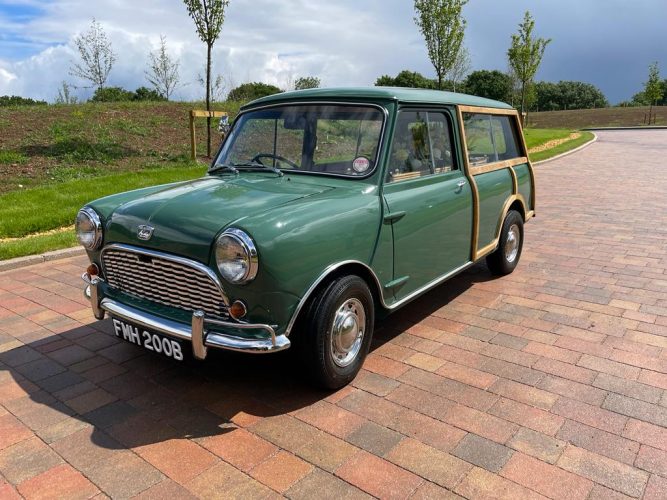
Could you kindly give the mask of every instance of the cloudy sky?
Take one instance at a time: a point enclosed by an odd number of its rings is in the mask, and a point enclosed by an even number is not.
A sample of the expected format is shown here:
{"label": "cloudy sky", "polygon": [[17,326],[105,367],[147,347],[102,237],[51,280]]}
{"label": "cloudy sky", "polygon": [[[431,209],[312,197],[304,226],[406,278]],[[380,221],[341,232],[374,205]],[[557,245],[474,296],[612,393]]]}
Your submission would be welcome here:
{"label": "cloudy sky", "polygon": [[[408,69],[435,76],[413,19],[412,0],[231,0],[222,34],[214,50],[214,72],[223,76],[229,87],[248,81],[262,81],[285,87],[297,76],[316,75],[328,86],[371,85],[378,76]],[[0,94],[15,94],[52,101],[62,80],[79,86],[84,84],[67,73],[72,61],[77,57],[72,40],[88,27],[93,16],[103,25],[119,58],[107,83],[132,89],[147,84],[144,75],[148,51],[158,46],[160,33],[166,35],[170,53],[180,59],[182,84],[174,98],[181,99],[201,98],[204,90],[196,81],[204,66],[206,48],[198,39],[181,0],[0,0]],[[474,69],[507,69],[506,54],[510,39],[527,8],[535,15],[537,35],[552,38],[537,78],[550,81],[581,80],[598,85],[613,103],[630,98],[645,82],[649,62],[659,61],[663,77],[667,79],[667,0],[471,0],[463,12],[468,21],[466,39]],[[90,91],[81,89],[80,97],[89,97]]]}

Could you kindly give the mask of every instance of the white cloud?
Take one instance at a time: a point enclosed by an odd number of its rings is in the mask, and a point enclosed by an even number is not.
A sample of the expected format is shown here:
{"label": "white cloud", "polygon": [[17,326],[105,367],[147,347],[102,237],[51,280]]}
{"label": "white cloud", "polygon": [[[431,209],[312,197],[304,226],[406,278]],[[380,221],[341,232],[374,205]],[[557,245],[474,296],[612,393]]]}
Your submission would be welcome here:
{"label": "white cloud", "polygon": [[[421,37],[413,21],[413,0],[231,0],[221,36],[214,49],[214,69],[236,85],[251,80],[283,85],[296,76],[316,75],[329,86],[372,84],[378,76],[408,69],[434,77]],[[0,94],[12,93],[52,101],[62,80],[82,84],[67,74],[71,61],[76,55],[72,41],[77,34],[87,29],[93,16],[104,26],[119,57],[107,83],[134,89],[147,84],[144,75],[148,50],[157,46],[160,34],[166,35],[170,52],[180,57],[183,86],[176,92],[175,99],[200,99],[204,91],[195,81],[204,68],[205,47],[196,35],[182,0],[1,0],[3,5],[23,6],[31,12],[25,17],[0,13],[0,59]],[[664,73],[667,63],[667,31],[663,27],[666,14],[665,0],[644,0],[635,3],[624,0],[562,0],[558,2],[473,0],[463,10],[468,22],[466,38],[475,69],[507,69],[506,53],[511,33],[515,32],[525,10],[530,9],[536,20],[536,34],[553,38],[536,78],[552,80],[567,79],[587,81],[600,86],[614,102],[628,97],[641,88],[649,62],[658,60]]]}
{"label": "white cloud", "polygon": [[[220,38],[214,47],[214,73],[223,75],[229,87],[248,81],[261,81],[283,87],[298,76],[316,75],[327,85],[370,85],[382,73],[399,71],[406,65],[421,71],[429,71],[429,65],[419,41],[419,35],[411,21],[411,2],[369,0],[363,11],[358,10],[353,0],[326,3],[301,0],[232,0]],[[38,47],[51,45],[25,60],[0,63],[0,94],[13,93],[52,101],[62,80],[78,85],[86,84],[68,75],[71,63],[77,56],[73,42],[76,35],[87,29],[93,16],[101,23],[111,40],[118,57],[107,84],[133,89],[147,84],[144,75],[148,51],[158,46],[160,33],[166,35],[170,52],[180,60],[181,87],[173,97],[186,100],[202,98],[203,90],[196,77],[204,73],[205,46],[196,36],[193,24],[180,0],[100,0],[93,2],[85,0],[64,0],[57,2],[27,0],[33,5],[40,4],[44,12],[21,26],[20,34]],[[396,22],[396,9],[405,10],[408,22]],[[89,97],[92,91],[80,90],[81,97]],[[15,75],[11,81],[3,73]],[[393,10],[386,5],[393,4]]]}

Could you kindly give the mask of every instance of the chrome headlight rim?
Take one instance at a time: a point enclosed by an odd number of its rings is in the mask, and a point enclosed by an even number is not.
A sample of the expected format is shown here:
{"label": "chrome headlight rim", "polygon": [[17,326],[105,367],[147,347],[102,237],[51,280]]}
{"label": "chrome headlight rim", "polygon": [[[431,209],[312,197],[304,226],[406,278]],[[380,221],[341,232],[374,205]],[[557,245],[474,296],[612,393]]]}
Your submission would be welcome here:
{"label": "chrome headlight rim", "polygon": [[78,242],[87,250],[96,250],[101,247],[103,239],[103,232],[102,223],[100,218],[96,211],[89,207],[81,208],[77,214],[76,220],[78,221],[80,215],[83,215],[88,218],[94,227],[94,238],[91,244],[87,245],[82,242],[79,233],[78,222],[75,228]]}
{"label": "chrome headlight rim", "polygon": [[236,228],[229,228],[222,232],[216,241],[216,248],[223,238],[229,238],[235,241],[244,251],[248,264],[246,271],[240,279],[234,280],[228,278],[220,268],[221,262],[218,260],[216,251],[216,265],[222,277],[226,281],[235,285],[244,285],[254,280],[257,274],[259,267],[259,261],[257,249],[255,244],[251,237],[243,230]]}

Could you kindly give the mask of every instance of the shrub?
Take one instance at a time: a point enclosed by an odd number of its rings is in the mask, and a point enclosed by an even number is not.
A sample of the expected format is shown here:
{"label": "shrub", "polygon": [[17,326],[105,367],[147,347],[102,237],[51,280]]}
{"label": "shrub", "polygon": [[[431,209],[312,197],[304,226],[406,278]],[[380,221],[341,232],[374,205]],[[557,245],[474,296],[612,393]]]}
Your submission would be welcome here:
{"label": "shrub", "polygon": [[282,92],[278,87],[272,85],[259,82],[252,82],[243,84],[231,90],[228,96],[228,101],[250,101]]}
{"label": "shrub", "polygon": [[140,87],[134,92],[118,87],[106,87],[101,89],[97,89],[92,97],[91,102],[118,102],[141,101],[165,101],[167,100],[156,91],[145,87]]}
{"label": "shrub", "polygon": [[5,95],[0,96],[0,107],[11,106],[19,106],[42,105],[47,105],[47,102],[38,100],[34,100],[30,98],[26,98],[19,96],[11,95],[13,96]]}
{"label": "shrub", "polygon": [[119,87],[106,87],[102,88],[98,88],[95,92],[90,102],[117,102],[130,101],[134,100],[134,93]]}
{"label": "shrub", "polygon": [[435,80],[429,79],[417,72],[413,72],[406,70],[402,70],[395,78],[388,75],[383,75],[376,80],[375,86],[403,87],[412,88],[437,89],[437,83]]}
{"label": "shrub", "polygon": [[296,79],[295,84],[295,90],[301,90],[317,88],[321,87],[321,82],[320,78],[311,76],[301,77]]}
{"label": "shrub", "polygon": [[156,90],[141,86],[134,93],[133,101],[166,101],[167,99],[160,94]]}

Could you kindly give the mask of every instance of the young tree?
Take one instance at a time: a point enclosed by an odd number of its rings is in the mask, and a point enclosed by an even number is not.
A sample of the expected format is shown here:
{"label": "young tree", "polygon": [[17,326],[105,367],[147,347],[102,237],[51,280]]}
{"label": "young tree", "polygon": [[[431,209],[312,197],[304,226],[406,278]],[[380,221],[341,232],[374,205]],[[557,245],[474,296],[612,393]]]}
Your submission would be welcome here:
{"label": "young tree", "polygon": [[438,89],[442,89],[445,76],[450,72],[456,61],[460,51],[464,36],[466,21],[462,17],[462,8],[469,0],[414,0],[414,7],[417,14],[414,19],[425,39],[429,58],[434,66],[438,81]]}
{"label": "young tree", "polygon": [[663,97],[663,88],[659,70],[658,63],[654,62],[649,67],[649,73],[647,82],[645,82],[643,91],[645,98],[649,103],[649,124],[651,124],[652,114],[652,107],[658,103]]}
{"label": "young tree", "polygon": [[58,90],[58,94],[55,99],[55,104],[78,104],[78,98],[72,94],[73,87],[63,80]]}
{"label": "young tree", "polygon": [[[226,90],[228,86],[226,81],[222,74],[217,74],[215,77],[211,76],[210,91],[210,98],[211,102],[218,102],[222,101]],[[203,87],[207,86],[205,77],[198,73],[197,78],[198,83]]]}
{"label": "young tree", "polygon": [[112,49],[111,43],[108,39],[101,25],[93,18],[91,25],[88,31],[79,35],[75,40],[75,44],[80,55],[81,59],[81,63],[74,63],[70,69],[70,75],[90,81],[98,89],[103,88],[110,72],[116,60],[116,56]]}
{"label": "young tree", "polygon": [[447,79],[451,82],[453,91],[457,92],[457,86],[469,72],[471,68],[471,61],[468,49],[462,45],[454,62],[447,74]]}
{"label": "young tree", "polygon": [[[183,0],[190,16],[194,21],[199,38],[206,44],[207,48],[206,79],[206,102],[207,110],[210,111],[211,107],[211,63],[212,49],[215,42],[219,37],[225,17],[225,10],[229,4],[229,0]],[[207,155],[211,157],[211,120],[209,116],[207,119]]]}
{"label": "young tree", "polygon": [[149,62],[148,69],[145,73],[147,79],[159,94],[168,100],[179,83],[179,61],[171,58],[166,49],[166,36],[160,35],[160,46],[157,51],[153,51],[149,52]]}
{"label": "young tree", "polygon": [[311,76],[305,77],[300,77],[296,79],[294,86],[295,90],[302,90],[307,89],[318,88],[321,86],[321,82],[320,78]]}
{"label": "young tree", "polygon": [[520,109],[522,114],[527,108],[526,103],[534,77],[539,67],[546,47],[551,41],[551,39],[536,38],[532,36],[535,23],[529,12],[526,10],[523,22],[519,24],[519,33],[512,35],[512,41],[511,46],[508,51],[509,64],[513,74],[517,80],[520,90]]}

